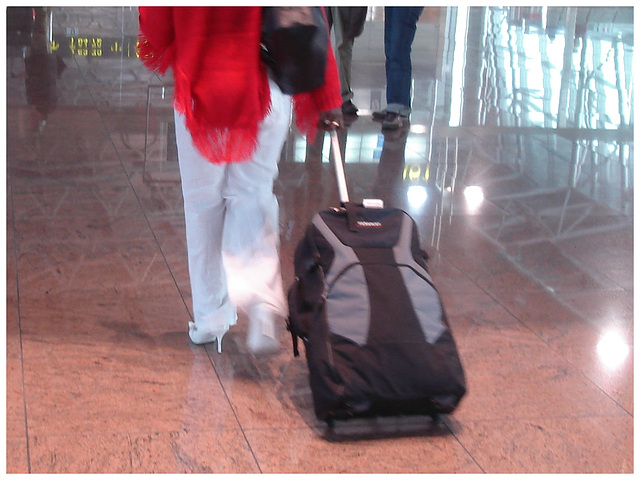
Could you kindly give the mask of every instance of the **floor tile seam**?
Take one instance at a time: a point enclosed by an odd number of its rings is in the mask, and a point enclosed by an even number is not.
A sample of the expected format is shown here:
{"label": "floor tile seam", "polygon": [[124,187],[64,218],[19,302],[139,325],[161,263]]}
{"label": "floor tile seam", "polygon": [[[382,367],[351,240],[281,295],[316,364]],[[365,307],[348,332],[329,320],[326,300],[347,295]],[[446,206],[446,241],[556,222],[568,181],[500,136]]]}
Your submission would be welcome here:
{"label": "floor tile seam", "polygon": [[[498,249],[496,253],[500,258],[507,262],[508,268],[503,268],[504,271],[509,273],[514,272],[518,272],[531,282],[531,286],[527,286],[526,290],[536,291],[543,290],[549,291],[550,287],[543,282],[534,275],[525,267],[513,261],[513,256],[506,251],[502,245],[496,243],[494,246]],[[486,261],[480,264],[475,264],[470,268],[464,268],[464,262],[461,267],[456,260],[455,255],[439,252],[442,256],[476,286],[489,295],[491,293],[479,283],[478,279],[484,283],[485,279],[489,278],[482,269],[483,265],[487,265]],[[513,288],[520,292],[524,291],[523,286],[513,285]]]}
{"label": "floor tile seam", "polygon": [[[529,293],[542,293],[552,295],[555,302],[575,315],[577,320],[581,321],[585,326],[589,327],[590,331],[597,333],[599,332],[589,321],[585,320],[583,314],[571,305],[571,304],[566,298],[563,300],[563,296],[569,295],[577,293],[594,292],[602,293],[611,291],[616,292],[626,292],[626,289],[621,287],[614,289],[603,285],[602,288],[594,289],[577,288],[573,289],[561,290],[545,288],[541,291],[533,291]],[[528,329],[535,335],[545,344],[551,348],[557,351],[556,343],[544,339],[542,335],[539,335],[523,321],[519,317],[516,313],[512,312],[508,304],[505,304],[491,294],[491,292],[485,292],[491,298],[521,324]],[[574,346],[580,346],[580,343],[575,343]]]}
{"label": "floor tile seam", "polygon": [[[26,211],[20,212],[19,210],[16,214],[20,223],[35,223],[43,221],[48,221],[60,223],[61,222],[75,220],[95,219],[98,217],[95,212],[89,211],[83,215],[76,212],[72,213],[57,213],[59,212],[38,214],[33,212]],[[145,216],[144,211],[138,214],[134,213],[126,214],[102,214],[98,216],[106,221],[122,219],[132,219]]]}
{"label": "floor tile seam", "polygon": [[[367,432],[342,432],[328,431],[323,433],[315,431],[313,434],[314,439],[320,440],[329,445],[335,446],[346,445],[362,445],[363,448],[373,443],[386,443],[390,442],[416,438],[433,438],[429,435],[416,435],[415,432],[408,432],[404,434],[401,432],[391,432],[387,435],[383,432],[372,432],[372,436],[368,436]],[[294,427],[292,428],[280,427],[269,428],[247,429],[247,433],[257,433],[276,430],[281,431],[307,431],[310,427]],[[484,471],[482,467],[465,446],[447,426],[449,432],[448,436],[456,441],[459,446],[467,455],[470,460],[484,473]]]}
{"label": "floor tile seam", "polygon": [[[444,259],[462,275],[473,284],[477,291],[470,291],[469,294],[485,295],[502,308],[519,323],[530,330],[535,334],[536,333],[532,330],[518,318],[519,317],[509,310],[508,305],[506,305],[489,289],[483,283],[479,283],[477,279],[483,279],[485,276],[470,275],[471,272],[463,267],[459,266],[456,262],[455,256],[450,256],[439,251],[438,254]],[[535,279],[528,276],[526,277],[531,279],[536,285],[526,289],[514,285],[514,293],[548,293],[550,289]],[[500,290],[501,293],[509,292],[509,290]],[[436,285],[439,279],[436,278]],[[519,270],[516,265],[516,270]]]}
{"label": "floor tile seam", "polygon": [[[540,245],[552,245],[560,252],[566,256],[575,257],[571,250],[565,248],[563,244],[568,243],[572,248],[577,240],[579,241],[588,236],[596,234],[606,234],[629,229],[629,224],[625,222],[614,225],[608,225],[596,228],[592,228],[587,231],[579,232],[570,232],[560,233],[552,231],[542,220],[527,215],[519,217],[523,220],[512,217],[507,222],[491,225],[485,225],[485,232],[491,229],[497,230],[503,227],[512,228],[533,223],[542,233],[536,238],[506,242],[501,242],[496,238],[496,243],[506,250],[513,251],[522,250],[526,248],[534,248]],[[599,218],[620,218],[612,216],[600,216]],[[496,213],[493,217],[500,218]],[[490,215],[484,215],[488,218],[492,218]],[[527,220],[534,220],[531,223]]]}
{"label": "floor tile seam", "polygon": [[[549,342],[545,340],[543,336],[521,319],[519,315],[507,304],[503,302],[493,293],[477,283],[473,279],[469,279],[490,298],[499,305],[520,324],[534,335],[547,346],[552,347],[552,346]],[[534,278],[533,281],[538,284],[538,288],[524,291],[524,293],[541,293],[550,294],[555,290]],[[523,293],[523,290],[519,289],[518,288],[517,293]],[[516,270],[520,270],[517,265],[516,266]],[[579,290],[584,292],[584,289]],[[500,292],[505,294],[505,291]]]}
{"label": "floor tile seam", "polygon": [[[446,261],[462,275],[473,284],[479,291],[471,291],[467,293],[470,295],[482,295],[487,297],[493,301],[498,306],[504,310],[514,322],[512,323],[521,325],[530,332],[543,344],[548,346],[548,344],[541,335],[539,335],[531,328],[526,324],[515,314],[510,310],[508,305],[506,305],[495,296],[491,291],[480,284],[472,277],[468,275],[466,270],[456,265],[454,257],[450,259],[447,255],[438,252]],[[544,292],[547,291],[543,285],[539,285],[539,288],[532,288],[529,292],[534,293]],[[513,287],[517,293],[523,293],[523,290],[516,287]]]}
{"label": "floor tile seam", "polygon": [[610,284],[605,284],[597,286],[561,286],[557,287],[551,291],[547,290],[550,294],[554,294],[556,297],[585,293],[611,293],[612,295],[619,294],[632,294],[633,292],[627,287],[617,284],[612,280]]}
{"label": "floor tile seam", "polygon": [[[401,439],[418,436],[419,437],[432,438],[429,434],[421,435],[412,430],[403,431],[403,428],[411,428],[414,424],[408,424],[400,425],[393,429],[387,426],[385,431],[373,431],[376,429],[367,429],[366,426],[358,425],[350,425],[350,420],[343,420],[331,430],[323,421],[318,420],[316,424],[312,425],[307,424],[303,425],[280,426],[258,427],[246,427],[245,431],[249,433],[257,433],[279,431],[309,432],[315,437],[333,443],[326,437],[333,435],[337,436],[339,440],[337,443],[342,443],[340,437],[345,437],[345,440],[349,440],[350,435],[356,437],[369,434],[374,435],[379,435],[379,437],[372,437],[368,440],[377,441],[381,441]],[[438,437],[445,437],[452,436],[452,431],[445,418],[443,425],[449,433],[438,435]],[[425,427],[431,427],[430,421],[425,423]],[[358,432],[348,430],[358,429]],[[409,418],[408,416],[398,418]],[[394,417],[385,417],[387,419]]]}
{"label": "floor tile seam", "polygon": [[[578,309],[578,307],[574,306],[570,300],[571,296],[577,294],[605,294],[614,295],[619,294],[630,295],[633,302],[633,293],[621,287],[615,289],[611,288],[593,289],[589,289],[561,290],[554,292],[554,298],[556,302],[576,316],[575,317],[598,333],[602,333],[593,324],[593,317],[585,317],[585,314]],[[629,325],[633,327],[633,304],[630,313],[632,317],[629,321]],[[633,341],[628,346],[633,347]],[[579,346],[581,344],[575,344],[575,346]]]}
{"label": "floor tile seam", "polygon": [[[50,177],[41,179],[25,178],[15,174],[17,183],[15,191],[15,195],[45,195],[52,196],[64,189],[70,189],[77,193],[89,193],[97,191],[106,191],[110,188],[122,186],[123,187],[128,187],[122,172],[111,174],[105,180],[105,175],[93,175],[85,177],[87,180],[80,178],[69,178],[67,177],[59,179]],[[117,164],[113,168],[121,168],[121,164]],[[8,168],[10,174],[11,167]]]}
{"label": "floor tile seam", "polygon": [[18,325],[18,337],[19,351],[17,355],[17,359],[20,363],[20,381],[22,401],[22,412],[24,420],[24,428],[26,444],[26,458],[28,473],[31,473],[31,451],[29,447],[29,422],[28,405],[25,379],[24,350],[23,337],[21,323],[21,297],[20,278],[18,266],[18,242],[15,241],[16,235],[16,226],[15,205],[12,188],[13,184],[11,176],[8,176],[6,188],[7,188],[7,195],[11,196],[12,200],[9,205],[12,211],[9,217],[10,221],[6,228],[13,230],[11,233],[13,241],[11,245],[13,251],[8,260],[12,261],[13,265],[15,296],[15,309]]}
{"label": "floor tile seam", "polygon": [[576,342],[560,344],[554,341],[545,340],[543,336],[538,334],[524,322],[520,320],[517,316],[508,311],[508,306],[501,305],[508,313],[515,320],[513,324],[519,324],[529,331],[538,340],[535,344],[527,341],[518,343],[512,342],[508,344],[502,344],[498,345],[492,344],[485,346],[480,345],[476,347],[470,346],[464,346],[458,347],[461,351],[472,352],[482,352],[491,348],[497,350],[511,350],[522,351],[523,348],[539,348],[551,350],[560,359],[567,361],[563,354],[561,348],[568,347],[576,347],[589,346],[589,344]]}
{"label": "floor tile seam", "polygon": [[[66,276],[60,277],[64,280],[64,284],[47,284],[46,289],[43,293],[47,295],[53,292],[67,291],[74,291],[75,287],[74,283],[77,283],[79,274],[86,273],[82,265],[68,263],[70,268]],[[127,284],[120,283],[119,286],[125,286],[129,288],[149,288],[150,273],[152,273],[153,261],[147,265],[147,269],[141,278],[131,278]],[[184,292],[177,283],[173,275],[170,273],[165,282],[156,275],[155,283],[156,287],[161,286],[170,286],[175,289],[182,299],[182,303],[186,310],[189,311]],[[23,283],[27,284],[39,281],[46,277],[50,272],[39,270],[40,273],[29,278]],[[125,268],[129,274],[138,273],[135,269],[131,269],[129,264],[124,261],[116,266]],[[117,280],[108,278],[104,280],[99,279],[95,280],[97,285],[104,285]],[[22,275],[27,275],[29,270],[23,266]],[[155,258],[156,254],[152,256],[138,257],[144,259]],[[82,261],[87,259],[87,255],[82,255],[79,257]],[[54,260],[60,261],[65,260],[61,257],[53,257]],[[51,259],[52,257],[48,255],[40,258],[42,259]],[[105,263],[100,266],[107,268],[108,264]]]}
{"label": "floor tile seam", "polygon": [[261,426],[263,427],[247,426],[243,427],[243,430],[248,433],[258,433],[272,431],[311,431],[317,433],[317,431],[323,429],[326,425],[320,422],[316,425],[310,425],[305,423],[304,425],[298,424],[289,425],[285,426]]}
{"label": "floor tile seam", "polygon": [[[97,307],[104,307],[101,302],[108,301],[114,302],[120,307],[125,307],[130,302],[136,300],[148,300],[156,303],[144,307],[148,310],[167,304],[162,302],[172,298],[163,288],[171,289],[176,301],[172,301],[167,305],[172,308],[179,305],[182,312],[185,312],[186,318],[191,319],[190,311],[180,300],[180,296],[190,297],[189,293],[176,290],[173,282],[168,280],[166,282],[156,281],[152,284],[145,282],[130,283],[126,284],[120,283],[116,285],[104,284],[97,284],[84,288],[79,288],[69,282],[63,286],[57,285],[46,285],[42,290],[35,293],[31,292],[21,295],[20,300],[22,305],[32,310],[44,307],[53,303],[60,307],[66,305],[73,306],[78,299],[76,293],[86,295],[83,307],[92,303]],[[158,291],[157,295],[154,290]]]}
{"label": "floor tile seam", "polygon": [[[317,439],[339,444],[348,441],[357,441],[363,435],[367,435],[367,431],[351,432],[324,433],[307,426],[244,428],[238,425],[236,430],[228,427],[208,426],[193,428],[181,428],[132,430],[94,431],[52,432],[47,431],[33,432],[28,436],[32,439],[43,438],[106,437],[122,437],[133,438],[160,435],[198,435],[211,433],[218,434],[222,431],[227,432],[234,430],[243,434],[256,434],[272,431],[310,432]],[[453,414],[445,420],[445,426],[449,430],[449,434],[441,436],[453,438],[464,448],[464,442],[457,433],[461,432],[463,428],[472,428],[468,424],[488,424],[495,425],[497,421],[501,423],[518,424],[527,423],[535,426],[539,423],[554,423],[561,420],[572,421],[579,419],[587,420],[592,419],[626,419],[633,425],[633,415],[628,413],[623,415],[605,414],[553,415],[547,415],[500,418],[466,418],[459,420]],[[373,441],[382,441],[399,440],[416,437],[415,433],[408,430],[405,434],[399,429],[394,431],[384,432],[369,432],[380,437],[367,439]],[[336,443],[330,440],[324,435],[337,435],[341,437]],[[8,435],[7,438],[23,439],[26,435]],[[349,429],[349,425],[344,425],[340,430]],[[432,438],[428,435],[418,435],[417,437]],[[250,440],[245,436],[249,448],[251,447]],[[349,436],[355,436],[356,440],[351,440]],[[446,423],[453,423],[452,427]]]}
{"label": "floor tile seam", "polygon": [[[491,244],[497,248],[497,254],[506,260],[510,268],[509,271],[515,271],[520,273],[531,282],[536,285],[541,289],[549,292],[553,292],[556,290],[552,286],[547,284],[545,280],[547,278],[537,274],[532,269],[520,263],[516,260],[517,255],[509,251],[506,245],[502,244],[480,229],[475,229]],[[563,258],[567,258],[566,257],[563,251]],[[550,278],[556,278],[553,274]],[[590,266],[588,270],[593,270]],[[590,274],[589,278],[593,278]],[[520,288],[518,291],[522,291]]]}
{"label": "floor tile seam", "polygon": [[[96,215],[95,212],[88,212],[84,214],[75,212],[66,214],[64,213],[60,214],[56,213],[52,214],[35,214],[31,212],[27,213],[18,212],[15,214],[19,217],[24,217],[17,220],[22,223],[26,223],[31,222],[36,223],[45,220],[55,221],[64,220],[78,220],[90,218],[95,219]],[[116,214],[100,215],[100,218],[106,220],[128,219],[146,216],[145,215],[145,211],[141,211],[140,213],[122,213]],[[161,214],[163,213],[159,212],[157,213]]]}
{"label": "floor tile seam", "polygon": [[[462,345],[458,345],[458,350],[462,353],[478,353],[485,352],[489,349],[500,350],[511,350],[522,351],[523,348],[548,348],[560,357],[564,359],[563,354],[563,350],[569,348],[590,348],[595,350],[593,343],[578,342],[576,341],[561,343],[557,341],[546,341],[536,335],[537,342],[534,343],[526,339],[518,342],[513,341],[507,344],[488,344],[476,346]],[[630,351],[632,354],[634,349],[633,344],[628,344]],[[461,327],[454,326],[454,334]],[[506,326],[517,324],[515,323]]]}
{"label": "floor tile seam", "polygon": [[[122,342],[118,343],[108,342],[118,350],[114,352],[105,351],[94,354],[79,352],[77,346],[83,346],[88,350],[95,349],[95,345],[74,343],[69,343],[65,346],[71,347],[68,352],[56,350],[56,358],[62,361],[69,361],[73,363],[79,360],[104,357],[106,353],[118,354],[109,358],[115,361],[122,359],[134,359],[139,357],[143,357],[147,360],[152,360],[157,357],[169,362],[168,358],[189,360],[195,357],[187,352],[182,353],[170,346],[162,346],[153,350],[147,349],[142,350],[134,348],[135,344],[128,349],[129,353],[123,353]],[[23,367],[26,363],[27,367],[30,362],[38,362],[41,360],[51,360],[51,352],[40,353],[30,353],[19,358]],[[33,342],[36,343],[41,343],[46,346],[47,342]],[[88,334],[86,338],[94,338]],[[109,373],[114,373],[111,369]],[[166,365],[165,362],[160,365]],[[18,357],[13,358],[18,360]]]}
{"label": "floor tile seam", "polygon": [[[112,286],[102,287],[98,286],[84,287],[70,287],[65,290],[58,290],[47,293],[45,299],[41,292],[22,294],[20,298],[22,305],[27,305],[31,308],[37,308],[51,301],[59,301],[61,306],[67,303],[72,304],[77,297],[81,297],[98,304],[103,301],[122,301],[119,305],[125,306],[127,301],[145,299],[151,301],[156,301],[160,300],[160,304],[169,298],[166,291],[161,290],[155,293],[154,289],[159,289],[158,284],[151,287],[147,285],[147,291],[141,290],[139,285]],[[170,281],[162,285],[173,290],[174,286]],[[175,291],[175,295],[179,295],[179,291]],[[174,302],[168,302],[173,306]]]}
{"label": "floor tile seam", "polygon": [[601,386],[598,384],[597,380],[593,378],[589,375],[589,371],[583,368],[579,365],[574,364],[568,356],[564,356],[560,350],[549,344],[549,346],[552,350],[561,357],[563,361],[586,380],[590,385],[594,387],[604,395],[622,410],[633,418],[633,414],[629,411],[617,400]]}
{"label": "floor tile seam", "polygon": [[[21,297],[21,303],[28,312],[29,316],[24,318],[37,319],[37,315],[50,308],[56,309],[47,313],[57,319],[77,318],[80,314],[86,315],[86,310],[91,307],[99,309],[91,319],[117,320],[121,322],[120,318],[115,317],[121,313],[113,313],[107,312],[109,305],[103,302],[110,301],[113,307],[123,310],[128,306],[133,306],[131,302],[144,300],[154,303],[146,305],[140,310],[148,321],[148,312],[161,309],[170,312],[180,318],[184,315],[185,325],[191,318],[191,313],[180,301],[180,292],[174,291],[175,299],[167,304],[162,301],[173,298],[165,292],[146,294],[141,287],[161,289],[163,287],[174,289],[173,283],[168,281],[165,283],[157,282],[151,287],[146,284],[139,283],[123,287],[138,295],[131,295],[125,294],[118,298],[118,293],[112,293],[114,289],[110,287],[90,289],[79,289],[72,286],[64,290],[54,288],[44,289],[36,294],[30,293]],[[83,295],[83,306],[85,313],[75,314],[83,309],[64,311],[64,307],[77,308],[77,300],[79,295]],[[173,327],[177,330],[183,331],[182,327]],[[81,331],[79,338],[86,334]],[[68,292],[74,295],[67,297]],[[77,335],[75,331],[72,336]]]}
{"label": "floor tile seam", "polygon": [[[87,207],[86,205],[64,206],[51,203],[49,204],[28,205],[24,208],[18,209],[15,214],[22,220],[23,216],[34,220],[56,220],[60,219],[64,220],[78,218],[95,218],[100,215],[106,219],[129,218],[133,218],[144,215],[144,211],[141,210],[140,214],[135,213],[109,212],[104,204],[97,208]],[[124,204],[120,203],[113,208],[126,211],[127,207],[119,208]],[[43,211],[44,209],[53,210],[48,212]],[[98,211],[101,207],[104,211]],[[73,209],[73,213],[68,212]],[[41,210],[37,213],[35,210]]]}
{"label": "floor tile seam", "polygon": [[[480,286],[477,286],[490,298],[514,319],[519,324],[528,331],[541,342],[541,346],[551,349],[561,359],[567,364],[575,368],[562,353],[558,351],[558,347],[548,340],[545,339],[542,333],[539,333],[526,322],[522,320],[518,314],[513,312],[511,307],[507,304],[503,303],[490,292],[487,291]],[[580,370],[579,373],[583,374]]]}
{"label": "floor tile seam", "polygon": [[[600,276],[623,291],[626,288],[615,278],[611,278],[607,272],[606,266],[603,268],[599,268],[588,263],[573,254],[569,250],[563,253],[564,257],[572,262],[575,266],[582,266],[582,268],[578,267],[579,271],[588,274],[590,278],[596,278]],[[602,290],[609,289],[612,287],[602,284],[600,288],[592,290]],[[629,270],[631,274],[633,271],[632,265]],[[582,288],[580,291],[590,290]]]}
{"label": "floor tile seam", "polygon": [[[123,253],[124,248],[128,245],[136,248],[136,256],[141,255],[158,254],[161,249],[156,238],[126,237],[115,231],[111,237],[96,232],[92,232],[84,238],[56,238],[51,236],[38,238],[23,238],[24,234],[16,232],[18,243],[18,256],[29,255],[30,257],[41,256],[45,258],[50,258],[52,252],[34,252],[33,247],[43,246],[52,247],[52,240],[56,244],[55,252],[60,252],[61,248],[69,247],[75,253],[83,256],[88,255],[95,259],[102,257],[111,260],[114,254]],[[68,231],[62,227],[57,231],[61,233]],[[77,229],[74,233],[81,232]],[[88,229],[82,232],[90,232]]]}
{"label": "floor tile seam", "polygon": [[244,427],[241,421],[236,408],[222,378],[221,377],[216,365],[215,361],[212,356],[214,353],[208,349],[204,348],[212,369],[215,374],[222,392],[230,409],[234,416],[235,422],[239,429],[246,445],[259,472],[258,473],[264,473],[263,469],[259,462],[258,457],[248,437]]}
{"label": "floor tile seam", "polygon": [[[98,278],[95,282],[85,282],[79,285],[74,285],[72,281],[67,279],[64,284],[51,282],[41,286],[46,291],[29,291],[20,295],[19,299],[14,300],[33,307],[52,302],[69,303],[76,302],[79,296],[86,295],[85,305],[92,301],[98,306],[102,303],[141,299],[153,300],[158,302],[148,306],[149,308],[169,302],[171,306],[175,305],[171,294],[182,297],[190,296],[190,292],[183,292],[180,286],[176,286],[170,277],[163,278],[156,274],[153,283],[147,281],[143,282],[138,278],[117,281],[109,278],[102,279]],[[39,270],[34,266],[30,268],[22,266],[18,273],[24,278],[26,274],[32,273],[23,283],[32,283],[48,279],[47,271]],[[39,254],[41,261],[49,259],[68,262],[69,259],[62,256]],[[144,255],[139,254],[137,260],[153,260],[159,253],[150,252]],[[114,267],[113,254],[104,255],[104,260],[109,260],[107,266]],[[99,260],[101,257],[79,254],[77,258]],[[37,255],[29,258],[32,263]],[[40,265],[43,270],[45,265]]]}
{"label": "floor tile seam", "polygon": [[[561,356],[558,352],[553,352],[558,354],[561,361],[577,375],[585,380],[587,385],[595,389],[613,404],[610,408],[615,405],[616,412],[606,414],[604,415],[617,416],[622,416],[625,414],[629,415],[633,418],[633,413],[626,408],[623,404],[598,384],[597,380],[590,377],[588,372],[576,365],[566,358]],[[463,350],[460,355],[463,360],[467,356]]]}
{"label": "floor tile seam", "polygon": [[[133,439],[143,437],[185,435],[219,434],[222,432],[228,433],[232,430],[227,427],[222,428],[211,426],[199,428],[177,429],[127,430],[122,430],[104,431],[106,430],[92,431],[87,430],[68,432],[54,432],[44,431],[31,434],[31,438],[81,438],[85,437],[106,438],[120,437],[124,438]],[[11,438],[22,438],[22,436],[12,434]],[[240,432],[239,427],[236,431]]]}
{"label": "floor tile seam", "polygon": [[[74,358],[71,354],[56,354],[59,359],[57,366],[48,366],[51,361],[51,356],[29,355],[24,361],[26,367],[25,394],[27,401],[27,410],[31,410],[31,397],[43,399],[41,386],[43,382],[38,380],[40,373],[47,371],[50,375],[46,383],[58,397],[73,397],[65,383],[69,379],[73,380],[73,391],[79,395],[78,399],[89,402],[87,395],[82,393],[82,388],[98,389],[96,395],[108,401],[108,394],[116,401],[122,401],[128,398],[146,397],[152,395],[165,400],[171,399],[172,392],[189,389],[200,395],[199,390],[175,379],[175,377],[183,377],[190,374],[189,365],[191,357],[171,356],[177,368],[170,370],[169,359],[163,365],[158,362],[169,357],[170,352],[165,351],[165,356],[161,352],[151,355],[147,355],[120,357],[101,355],[94,357],[85,356],[79,359],[84,362],[103,362],[90,368],[80,367],[64,373],[56,371],[57,367],[75,365]],[[214,379],[202,372],[203,379],[201,390],[208,388],[209,397],[217,402],[227,400],[221,390],[216,387]],[[155,361],[166,368],[136,369],[134,374],[129,373],[132,369],[131,363],[136,361],[141,362]],[[127,391],[114,386],[114,382],[126,382],[130,385],[139,384],[141,390]],[[92,376],[90,380],[83,376],[83,372],[89,372]],[[174,379],[163,381],[163,377],[172,374]],[[140,378],[143,374],[149,376],[147,380],[141,382]],[[187,402],[186,397],[180,401]]]}
{"label": "floor tile seam", "polygon": [[[542,413],[538,416],[532,416],[530,415],[518,417],[479,417],[475,418],[470,415],[462,419],[457,419],[454,413],[452,416],[457,426],[454,427],[454,431],[470,423],[484,423],[495,424],[496,422],[513,423],[548,421],[556,421],[563,420],[572,421],[578,419],[624,419],[629,420],[630,424],[634,425],[634,415],[625,411],[617,414],[611,413],[601,413],[603,414],[593,413],[589,414],[585,413],[572,415],[562,414],[564,415],[555,415],[547,413]],[[625,410],[621,408],[620,410]]]}
{"label": "floor tile seam", "polygon": [[[467,280],[472,283],[474,287],[478,289],[478,292],[470,291],[469,294],[483,294],[488,296],[498,304],[500,305],[500,302],[495,299],[485,288],[476,281],[475,276],[471,276],[469,271],[463,267],[462,267],[457,264],[455,255],[449,255],[437,249],[436,254],[443,259],[461,275]],[[434,280],[436,286],[446,278],[454,278],[450,275],[440,277],[436,276]],[[431,258],[431,254],[427,260],[427,268],[429,271],[429,263]],[[441,278],[441,280],[437,279]]]}
{"label": "floor tile seam", "polygon": [[165,220],[168,221],[176,221],[184,225],[184,213],[183,209],[180,210],[175,210],[167,212],[159,211],[147,211],[146,213],[147,217],[155,221]]}
{"label": "floor tile seam", "polygon": [[[134,455],[136,446],[135,443],[137,439],[142,439],[151,437],[157,435],[165,435],[170,439],[174,434],[179,435],[182,433],[188,434],[192,432],[184,430],[162,431],[127,432],[105,433],[101,432],[96,434],[55,434],[51,435],[47,434],[35,435],[34,437],[52,439],[59,438],[107,438],[122,437],[123,443],[127,445],[126,454],[129,460],[128,471],[124,473],[141,473],[145,474],[154,473],[172,473],[169,471],[164,471],[158,472],[152,468],[148,470],[144,470],[134,467]],[[219,430],[211,430],[211,432],[219,432]],[[172,449],[172,453],[179,453]],[[79,473],[91,473],[89,472],[76,472]],[[28,472],[31,473],[31,468]],[[201,432],[206,433],[206,431]]]}
{"label": "floor tile seam", "polygon": [[[72,285],[78,273],[89,274],[88,268],[100,268],[108,267],[125,269],[131,276],[128,282],[149,281],[149,275],[153,274],[157,283],[174,285],[179,294],[179,286],[171,272],[164,270],[171,268],[167,263],[167,257],[158,244],[149,239],[114,240],[106,240],[90,245],[88,241],[60,241],[52,246],[51,239],[21,244],[16,251],[16,260],[20,275],[25,277],[25,281],[31,282],[47,278],[51,272],[55,276],[48,278],[59,288],[65,288],[58,282],[63,278],[68,278],[69,290],[86,290],[99,290],[107,285],[109,290],[127,290],[137,285],[131,283],[113,284],[109,278],[91,278],[86,285]],[[144,287],[144,282],[137,286]],[[147,282],[147,289],[151,288]],[[116,273],[112,269],[111,274]]]}
{"label": "floor tile seam", "polygon": [[102,123],[112,148],[115,154],[118,159],[124,175],[130,188],[134,195],[140,211],[145,219],[148,228],[151,233],[163,259],[166,268],[173,282],[181,297],[186,309],[189,312],[187,301],[182,292],[169,262],[162,248],[157,236],[145,211],[143,202],[140,197],[139,193],[133,184],[131,177],[126,168],[123,160],[118,150],[103,114],[100,109],[99,105],[94,96],[89,82],[79,66],[76,58],[74,56],[74,61],[80,72],[80,76],[86,88],[93,103],[93,107],[96,111]]}
{"label": "floor tile seam", "polygon": [[[307,431],[311,431],[314,438],[321,440],[331,445],[352,444],[361,444],[364,442],[387,442],[396,440],[401,441],[408,438],[432,438],[428,435],[417,435],[413,432],[407,432],[403,435],[401,429],[394,431],[388,432],[370,432],[379,436],[368,438],[366,432],[335,432],[343,429],[338,427],[330,429],[320,422],[312,427],[308,425],[303,426],[285,427],[272,427],[250,428],[246,429],[247,433],[254,434],[269,431],[295,431],[300,432]],[[454,439],[463,450],[482,472],[485,473],[483,468],[460,440],[445,419],[443,426],[449,431],[448,436]],[[354,428],[348,426],[348,419],[343,426],[345,429]]]}
{"label": "floor tile seam", "polygon": [[445,422],[446,426],[449,430],[451,435],[458,443],[463,450],[468,456],[475,464],[480,470],[484,475],[487,471],[476,457],[472,453],[459,436],[456,431],[455,425],[453,426],[446,424],[446,420]]}

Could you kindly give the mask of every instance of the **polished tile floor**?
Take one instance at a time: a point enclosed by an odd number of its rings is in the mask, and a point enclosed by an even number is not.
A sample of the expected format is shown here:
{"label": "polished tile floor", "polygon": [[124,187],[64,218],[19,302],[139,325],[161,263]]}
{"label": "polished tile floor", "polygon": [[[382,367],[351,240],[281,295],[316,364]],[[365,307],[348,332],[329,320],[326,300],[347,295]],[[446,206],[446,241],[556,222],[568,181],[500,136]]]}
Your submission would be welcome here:
{"label": "polished tile floor", "polygon": [[[371,8],[364,33],[355,42],[353,84],[360,115],[342,135],[352,198],[380,197],[414,216],[457,341],[469,386],[461,406],[439,426],[421,417],[339,422],[332,433],[313,414],[305,360],[293,357],[284,324],[279,326],[283,341],[280,354],[256,360],[245,352],[246,318],[225,337],[224,352],[191,344],[186,331],[191,312],[180,188],[171,120],[171,79],[150,75],[135,57],[136,8],[52,8],[51,33],[45,40],[54,54],[35,56],[39,46],[15,32],[20,15],[9,16],[7,41],[6,318],[6,471],[14,473],[207,473],[630,473],[634,471],[633,318],[633,16],[631,8],[426,8],[414,44],[414,108],[410,130],[384,134],[369,114],[384,104],[383,8]],[[292,253],[313,213],[338,201],[328,158],[329,141],[309,145],[293,130],[283,151],[277,191],[281,207],[282,260],[285,283],[292,283]]]}

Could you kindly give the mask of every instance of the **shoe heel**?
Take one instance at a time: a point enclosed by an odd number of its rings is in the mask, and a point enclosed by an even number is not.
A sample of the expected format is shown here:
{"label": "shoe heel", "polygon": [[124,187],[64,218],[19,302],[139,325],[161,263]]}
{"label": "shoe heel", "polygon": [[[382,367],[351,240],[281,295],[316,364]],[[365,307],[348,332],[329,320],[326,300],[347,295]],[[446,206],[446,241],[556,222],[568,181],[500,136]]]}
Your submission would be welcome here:
{"label": "shoe heel", "polygon": [[217,335],[216,334],[217,350],[218,354],[221,354],[222,352],[222,340],[225,334],[226,334],[226,330],[224,333]]}

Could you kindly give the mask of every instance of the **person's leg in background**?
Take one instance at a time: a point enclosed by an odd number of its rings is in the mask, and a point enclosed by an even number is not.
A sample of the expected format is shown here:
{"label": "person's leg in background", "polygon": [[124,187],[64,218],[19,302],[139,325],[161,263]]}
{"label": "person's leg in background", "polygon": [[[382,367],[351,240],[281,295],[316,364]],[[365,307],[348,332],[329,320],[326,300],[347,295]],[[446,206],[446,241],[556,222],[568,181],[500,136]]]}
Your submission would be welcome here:
{"label": "person's leg in background", "polygon": [[374,119],[383,120],[382,129],[395,129],[408,125],[411,108],[412,67],[411,56],[411,50],[417,28],[417,23],[424,7],[385,7],[384,44],[385,51],[386,93],[387,108],[382,112],[378,112]]}
{"label": "person's leg in background", "polygon": [[336,47],[335,51],[338,69],[341,88],[342,103],[342,111],[345,116],[357,116],[358,109],[352,100],[354,96],[351,83],[352,77],[352,65],[353,47],[356,39],[363,32],[367,11],[367,7],[325,7],[330,29],[332,28],[334,33]]}
{"label": "person's leg in background", "polygon": [[349,115],[355,115],[358,109],[352,102],[353,96],[353,92],[351,88],[351,67],[354,38],[350,38],[345,35],[342,18],[340,14],[340,7],[329,7],[331,14],[332,24],[335,37],[336,47],[336,57],[339,75],[343,105],[342,106],[343,113]]}

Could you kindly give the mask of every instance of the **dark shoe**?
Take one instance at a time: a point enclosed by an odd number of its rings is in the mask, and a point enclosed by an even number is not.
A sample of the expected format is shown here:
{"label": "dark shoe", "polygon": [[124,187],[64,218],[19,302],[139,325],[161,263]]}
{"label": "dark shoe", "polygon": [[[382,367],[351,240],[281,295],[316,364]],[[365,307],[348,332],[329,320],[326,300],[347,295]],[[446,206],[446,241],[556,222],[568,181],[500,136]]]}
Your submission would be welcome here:
{"label": "dark shoe", "polygon": [[343,115],[350,116],[357,116],[358,109],[355,105],[351,100],[348,101],[343,103],[342,107],[342,111]]}
{"label": "dark shoe", "polygon": [[375,111],[372,113],[372,117],[373,121],[378,121],[382,122],[385,118],[388,112],[385,110],[381,110],[383,111]]}
{"label": "dark shoe", "polygon": [[396,130],[407,127],[409,125],[409,121],[408,117],[395,113],[388,113],[385,117],[382,122],[382,130]]}

